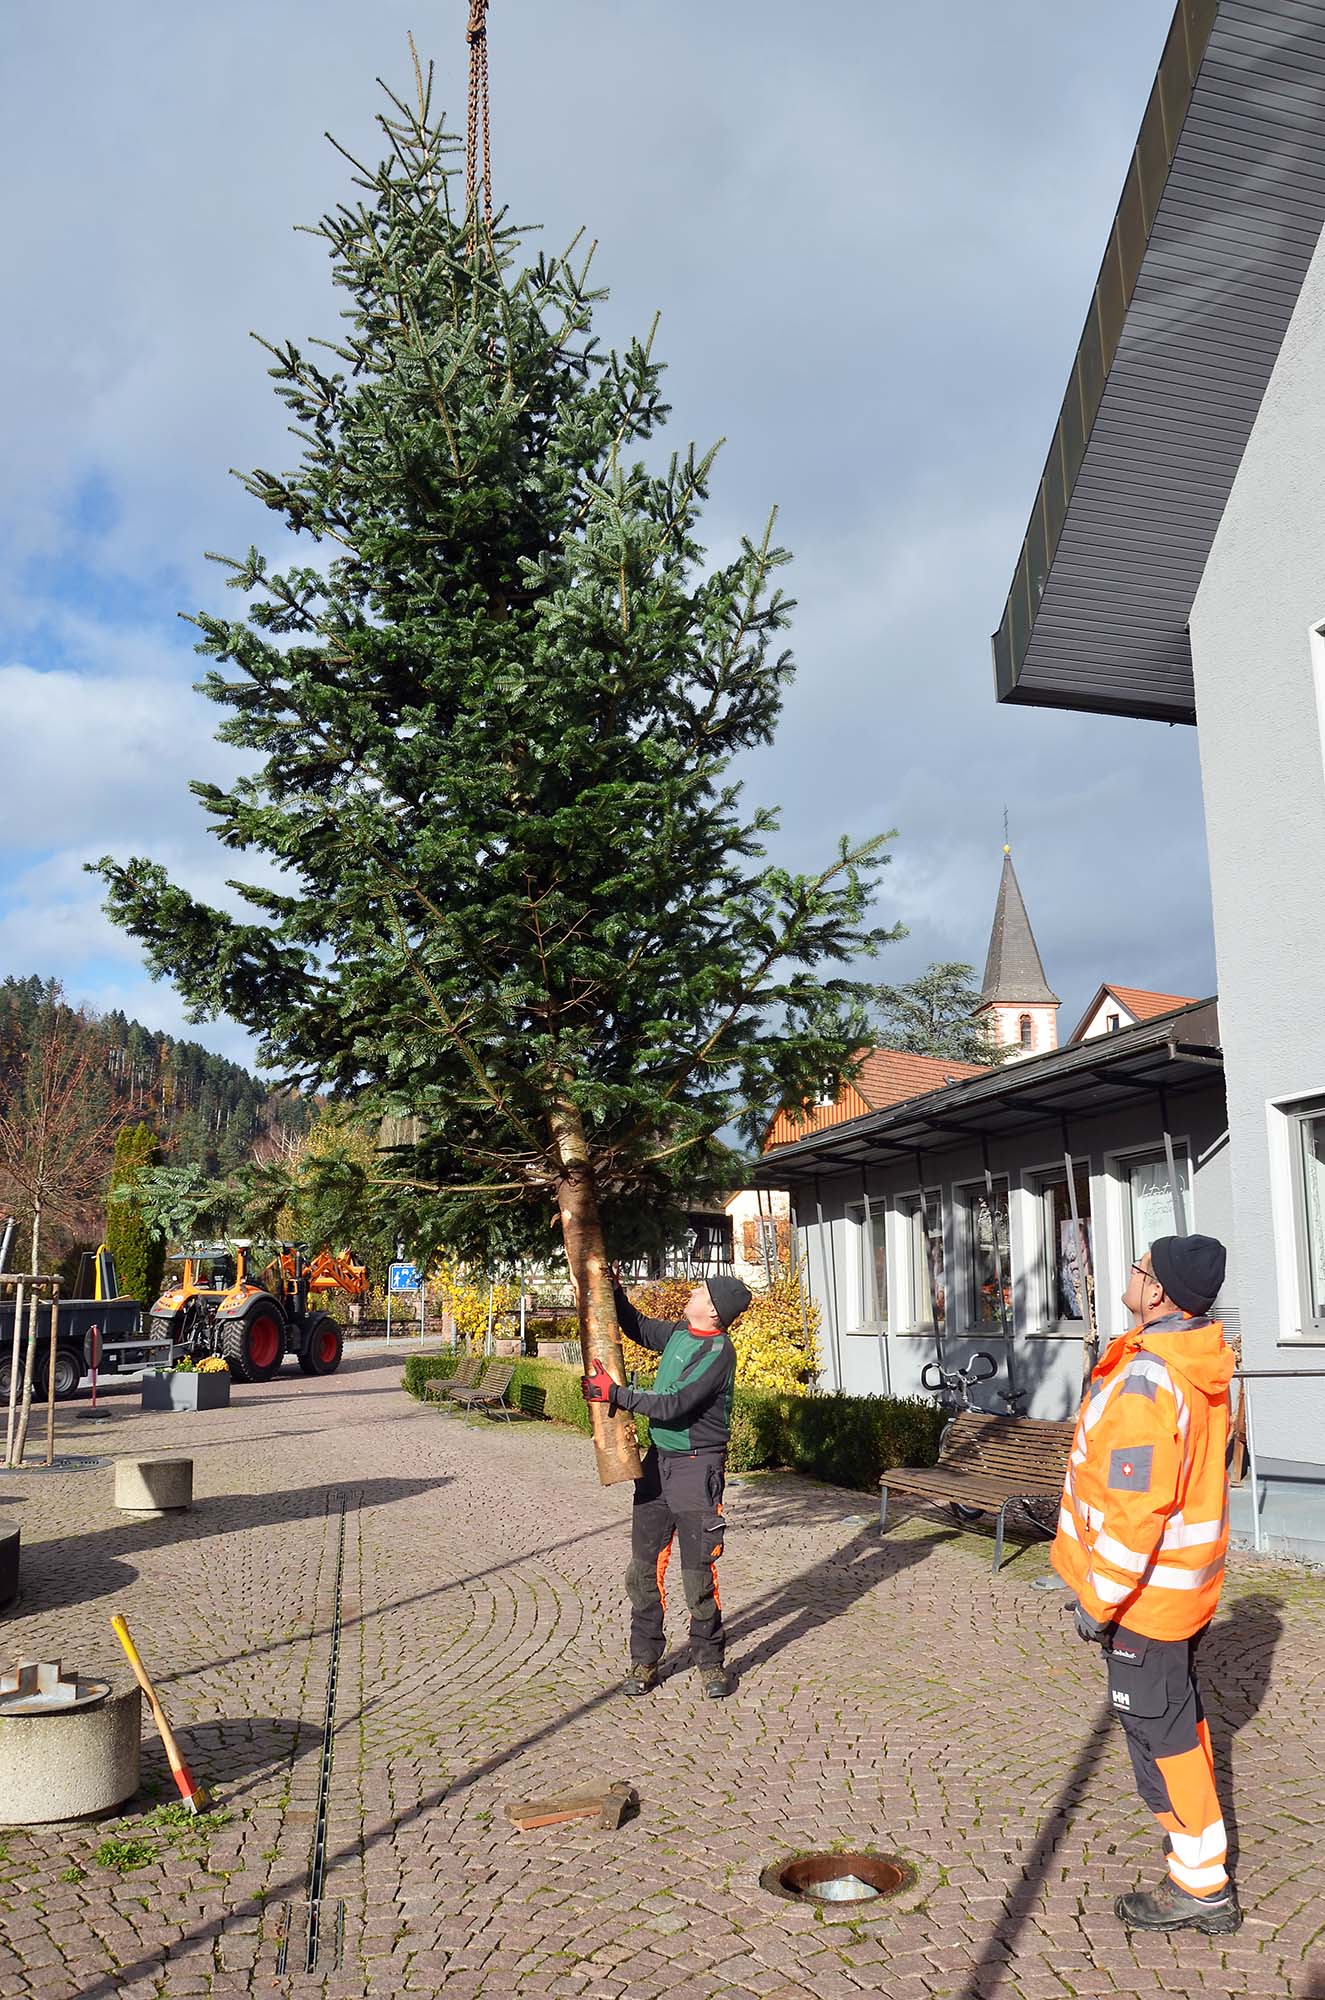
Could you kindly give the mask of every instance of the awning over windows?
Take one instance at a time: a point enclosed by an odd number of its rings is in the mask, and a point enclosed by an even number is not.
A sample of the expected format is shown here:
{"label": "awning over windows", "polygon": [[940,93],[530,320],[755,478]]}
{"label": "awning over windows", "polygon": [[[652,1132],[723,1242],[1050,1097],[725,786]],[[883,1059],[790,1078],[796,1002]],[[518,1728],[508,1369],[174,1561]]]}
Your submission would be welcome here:
{"label": "awning over windows", "polygon": [[1223,1077],[1216,1001],[1209,999],[1119,1033],[1021,1061],[776,1148],[764,1155],[753,1175],[756,1185],[792,1188],[815,1180],[961,1145],[1015,1137],[1046,1126],[1076,1138],[1081,1123],[1117,1112],[1148,1098],[1159,1110],[1182,1093]]}

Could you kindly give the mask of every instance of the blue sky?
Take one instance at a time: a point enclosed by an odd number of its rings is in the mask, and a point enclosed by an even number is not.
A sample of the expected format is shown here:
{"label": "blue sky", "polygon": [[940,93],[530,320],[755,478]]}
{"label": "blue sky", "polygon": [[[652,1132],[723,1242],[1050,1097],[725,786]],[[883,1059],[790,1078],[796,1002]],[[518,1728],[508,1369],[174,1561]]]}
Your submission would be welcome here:
{"label": "blue sky", "polygon": [[[911,926],[877,968],[898,981],[937,957],[984,960],[1007,805],[1018,869],[1066,1033],[1101,979],[1201,995],[1215,983],[1194,731],[995,706],[988,653],[1171,8],[1167,1],[851,0],[828,9],[779,0],[493,0],[491,18],[495,195],[559,246],[583,223],[597,242],[607,340],[645,327],[660,307],[675,443],[726,436],[707,524],[717,549],[780,505],[799,670],[778,744],[742,766],[752,797],[783,807],[779,859],[815,866],[841,834],[899,828],[879,915]],[[0,689],[7,755],[0,804],[0,972],[59,974],[73,995],[178,1030],[179,998],[146,978],[136,948],[106,925],[83,862],[104,852],[152,854],[214,901],[235,864],[210,842],[186,781],[228,772],[180,613],[219,604],[221,576],[202,554],[266,541],[271,525],[227,469],[289,463],[290,446],[250,328],[276,339],[335,331],[320,246],[292,231],[346,193],[347,169],[321,135],[371,147],[377,73],[404,85],[409,28],[438,63],[440,100],[464,115],[464,1],[234,0],[223,10],[16,0],[0,26],[8,100],[0,131],[10,288],[0,347],[10,397],[0,509]],[[224,1022],[196,1031],[211,1047],[246,1054],[241,1031]]]}

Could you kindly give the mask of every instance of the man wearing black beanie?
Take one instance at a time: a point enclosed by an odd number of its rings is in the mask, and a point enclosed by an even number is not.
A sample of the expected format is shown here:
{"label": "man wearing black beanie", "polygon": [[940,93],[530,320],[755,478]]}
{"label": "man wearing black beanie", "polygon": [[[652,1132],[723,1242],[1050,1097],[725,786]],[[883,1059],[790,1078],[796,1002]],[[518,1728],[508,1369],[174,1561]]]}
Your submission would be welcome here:
{"label": "man wearing black beanie", "polygon": [[614,1383],[599,1361],[582,1385],[585,1400],[648,1416],[652,1440],[635,1491],[632,1519],[632,1555],[625,1582],[631,1607],[631,1667],[622,1691],[638,1697],[655,1687],[665,1644],[665,1575],[674,1539],[679,1547],[683,1589],[690,1612],[690,1649],[708,1698],[722,1698],[731,1692],[715,1567],[725,1539],[722,1502],[736,1367],[736,1352],[727,1330],[751,1302],[749,1287],[734,1277],[716,1275],[693,1289],[682,1323],[641,1317],[617,1281],[614,1287],[617,1315],[624,1336],[662,1356],[652,1391],[635,1390]]}
{"label": "man wearing black beanie", "polygon": [[1121,1894],[1114,1909],[1129,1929],[1227,1934],[1239,1929],[1242,1911],[1226,1869],[1227,1837],[1216,1790],[1210,1736],[1194,1671],[1195,1651],[1218,1606],[1228,1537],[1227,1448],[1232,1357],[1219,1322],[1208,1316],[1225,1278],[1225,1247],[1212,1237],[1158,1238],[1131,1268],[1123,1302],[1136,1323],[1110,1345],[1093,1371],[1073,1441],[1051,1561],[1074,1595],[1078,1635],[1103,1648],[1111,1705],[1125,1732],[1139,1792],[1164,1831],[1168,1873],[1156,1889]]}

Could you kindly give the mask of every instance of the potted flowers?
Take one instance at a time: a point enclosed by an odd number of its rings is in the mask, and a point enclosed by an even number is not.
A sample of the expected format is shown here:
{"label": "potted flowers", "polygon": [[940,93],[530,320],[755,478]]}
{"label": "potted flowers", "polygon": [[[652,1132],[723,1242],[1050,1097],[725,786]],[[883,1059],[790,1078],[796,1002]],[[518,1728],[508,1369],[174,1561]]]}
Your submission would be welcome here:
{"label": "potted flowers", "polygon": [[229,1406],[231,1381],[227,1363],[221,1357],[213,1356],[198,1364],[185,1355],[170,1368],[151,1369],[142,1377],[142,1408],[148,1410],[196,1411],[225,1408]]}

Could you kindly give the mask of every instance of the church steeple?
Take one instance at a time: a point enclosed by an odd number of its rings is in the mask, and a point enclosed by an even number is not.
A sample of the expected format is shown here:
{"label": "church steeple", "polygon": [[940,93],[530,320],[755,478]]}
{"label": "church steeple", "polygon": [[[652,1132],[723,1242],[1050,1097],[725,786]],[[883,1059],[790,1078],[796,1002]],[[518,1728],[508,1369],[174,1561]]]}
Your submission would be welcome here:
{"label": "church steeple", "polygon": [[1048,984],[1012,860],[1010,845],[1005,842],[1002,874],[976,1018],[988,1018],[997,1042],[1029,1055],[1057,1047],[1057,1010],[1060,1003]]}

